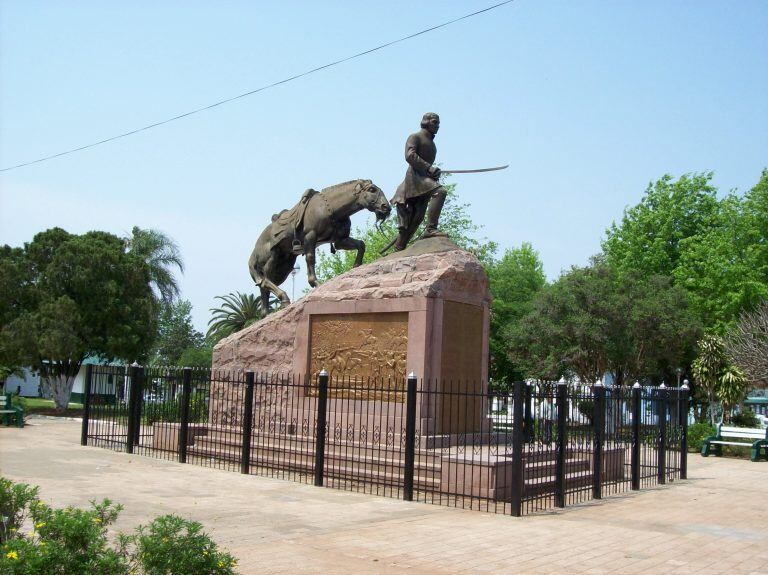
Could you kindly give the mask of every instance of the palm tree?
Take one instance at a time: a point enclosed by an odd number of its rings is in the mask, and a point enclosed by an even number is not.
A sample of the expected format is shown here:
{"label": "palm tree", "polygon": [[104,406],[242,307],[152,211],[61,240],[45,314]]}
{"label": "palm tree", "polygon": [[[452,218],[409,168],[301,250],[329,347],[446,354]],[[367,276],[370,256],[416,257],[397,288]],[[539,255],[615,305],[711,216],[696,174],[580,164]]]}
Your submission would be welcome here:
{"label": "palm tree", "polygon": [[238,292],[214,298],[225,302],[218,308],[210,308],[213,315],[208,324],[207,336],[217,341],[249,326],[261,319],[266,315],[259,297]]}
{"label": "palm tree", "polygon": [[135,226],[132,230],[132,236],[125,239],[127,251],[138,256],[147,263],[150,271],[150,282],[156,297],[166,303],[172,302],[179,295],[180,290],[172,270],[176,266],[180,272],[184,273],[184,263],[177,244],[170,238],[162,232],[152,229],[142,229]]}

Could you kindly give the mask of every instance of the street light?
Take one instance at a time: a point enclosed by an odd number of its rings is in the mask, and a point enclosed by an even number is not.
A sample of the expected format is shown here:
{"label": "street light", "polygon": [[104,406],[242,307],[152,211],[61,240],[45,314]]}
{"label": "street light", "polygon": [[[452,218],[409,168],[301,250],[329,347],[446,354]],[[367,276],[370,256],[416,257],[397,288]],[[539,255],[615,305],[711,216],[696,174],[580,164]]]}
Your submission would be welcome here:
{"label": "street light", "polygon": [[291,300],[292,302],[295,298],[295,277],[296,275],[300,269],[299,265],[298,264],[293,267],[293,268],[291,272],[292,280],[292,295]]}
{"label": "street light", "polygon": [[679,366],[676,370],[677,378],[677,386],[679,389],[680,385],[680,383],[682,372],[683,374],[683,369],[680,367]]}

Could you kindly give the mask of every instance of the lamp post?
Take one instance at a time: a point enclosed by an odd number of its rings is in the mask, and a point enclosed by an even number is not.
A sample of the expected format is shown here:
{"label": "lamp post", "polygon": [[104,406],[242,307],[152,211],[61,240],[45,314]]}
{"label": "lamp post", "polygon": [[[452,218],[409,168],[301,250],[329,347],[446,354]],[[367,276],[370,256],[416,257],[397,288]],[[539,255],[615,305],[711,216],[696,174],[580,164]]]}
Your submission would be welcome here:
{"label": "lamp post", "polygon": [[300,268],[298,265],[295,265],[292,270],[291,272],[292,280],[292,295],[291,300],[292,302],[295,298],[295,277],[298,272]]}
{"label": "lamp post", "polygon": [[679,389],[680,385],[680,382],[683,371],[684,370],[680,367],[679,366],[676,370],[677,380],[677,386]]}

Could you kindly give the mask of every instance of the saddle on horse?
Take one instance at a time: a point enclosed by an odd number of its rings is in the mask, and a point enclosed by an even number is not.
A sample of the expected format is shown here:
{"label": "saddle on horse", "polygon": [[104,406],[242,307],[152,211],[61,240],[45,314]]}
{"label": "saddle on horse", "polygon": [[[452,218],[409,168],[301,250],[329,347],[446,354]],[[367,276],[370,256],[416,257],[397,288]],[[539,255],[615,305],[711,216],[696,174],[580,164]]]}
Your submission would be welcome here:
{"label": "saddle on horse", "polygon": [[304,192],[299,202],[292,209],[283,210],[278,214],[272,215],[272,247],[277,246],[284,238],[292,236],[291,249],[295,255],[299,255],[303,253],[303,245],[300,238],[303,227],[306,208],[311,198],[320,192],[310,188]]}

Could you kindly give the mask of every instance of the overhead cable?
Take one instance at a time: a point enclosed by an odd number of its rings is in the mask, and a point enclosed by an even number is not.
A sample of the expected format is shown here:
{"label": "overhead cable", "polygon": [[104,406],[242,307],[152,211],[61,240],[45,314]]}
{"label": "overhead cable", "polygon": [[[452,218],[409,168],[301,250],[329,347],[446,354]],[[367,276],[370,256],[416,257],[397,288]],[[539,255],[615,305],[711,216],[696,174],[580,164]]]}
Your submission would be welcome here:
{"label": "overhead cable", "polygon": [[369,54],[428,33],[508,4],[515,0],[507,0],[406,36],[388,42],[344,58],[320,66],[238,95],[224,99],[202,107],[110,137],[71,149],[8,167],[0,168],[0,172],[8,171],[53,159],[91,148],[173,122],[231,102],[290,82],[312,74]]}

